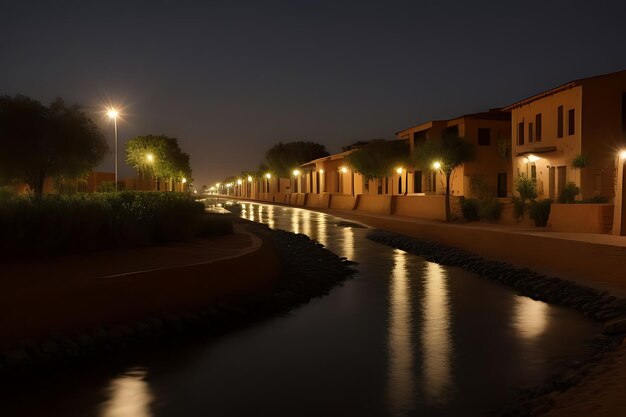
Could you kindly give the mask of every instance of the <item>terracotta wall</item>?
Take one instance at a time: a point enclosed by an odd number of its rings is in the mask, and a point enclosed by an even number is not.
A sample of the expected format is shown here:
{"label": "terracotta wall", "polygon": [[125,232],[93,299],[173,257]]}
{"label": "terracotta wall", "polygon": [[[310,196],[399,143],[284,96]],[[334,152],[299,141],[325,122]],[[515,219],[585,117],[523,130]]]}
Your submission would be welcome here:
{"label": "terracotta wall", "polygon": [[342,195],[334,194],[330,196],[330,208],[335,209],[343,209],[352,210],[355,208],[356,198],[352,196],[346,195]]}
{"label": "terracotta wall", "polygon": [[441,220],[445,220],[445,196],[441,195],[424,195],[422,196],[393,196],[392,207],[392,213],[396,215],[413,217],[426,219]]}
{"label": "terracotta wall", "polygon": [[306,206],[314,208],[328,208],[330,201],[330,194],[317,194],[307,194],[306,199]]}
{"label": "terracotta wall", "polygon": [[590,233],[609,233],[612,226],[614,204],[552,204],[548,222],[548,226],[552,231],[565,232]]}
{"label": "terracotta wall", "polygon": [[362,195],[358,195],[356,209],[360,211],[376,213],[381,214],[391,214],[392,196],[388,195],[381,195],[366,194]]}

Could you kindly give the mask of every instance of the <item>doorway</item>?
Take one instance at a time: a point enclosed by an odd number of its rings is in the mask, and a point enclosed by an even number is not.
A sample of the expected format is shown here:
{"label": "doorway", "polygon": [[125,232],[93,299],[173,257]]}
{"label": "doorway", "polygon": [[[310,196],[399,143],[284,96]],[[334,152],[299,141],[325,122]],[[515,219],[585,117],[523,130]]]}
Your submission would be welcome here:
{"label": "doorway", "polygon": [[507,174],[505,173],[498,173],[497,178],[497,197],[502,198],[507,197]]}

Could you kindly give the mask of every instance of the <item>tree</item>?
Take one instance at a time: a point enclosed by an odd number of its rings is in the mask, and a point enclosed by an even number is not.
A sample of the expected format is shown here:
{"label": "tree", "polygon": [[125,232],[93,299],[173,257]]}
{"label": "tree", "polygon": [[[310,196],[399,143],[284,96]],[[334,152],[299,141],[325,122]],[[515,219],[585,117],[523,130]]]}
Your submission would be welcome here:
{"label": "tree", "polygon": [[415,165],[427,169],[430,167],[434,167],[444,175],[446,184],[445,201],[446,220],[451,221],[450,196],[450,183],[451,175],[454,169],[473,159],[475,152],[474,145],[468,141],[456,135],[445,135],[440,139],[428,140],[417,147],[411,156],[411,159]]}
{"label": "tree", "polygon": [[297,141],[295,142],[284,143],[280,142],[275,145],[266,152],[265,157],[270,170],[279,177],[286,178],[290,177],[292,170],[298,167],[304,163],[316,159],[330,155],[322,144],[311,142]]}
{"label": "tree", "polygon": [[400,165],[404,165],[408,161],[409,151],[407,143],[403,141],[396,140],[392,141],[378,141],[372,142],[354,151],[347,156],[348,163],[354,170],[362,175],[366,181],[373,179],[377,179],[381,180],[389,175],[393,169]]}
{"label": "tree", "polygon": [[42,195],[44,182],[47,177],[73,179],[85,175],[103,159],[109,149],[104,136],[98,127],[83,111],[80,105],[68,105],[59,97],[47,107],[36,100],[20,95],[14,97],[6,96],[0,97],[0,177],[8,180],[26,182],[38,197]]}
{"label": "tree", "polygon": [[126,145],[126,159],[127,163],[135,168],[140,175],[151,174],[156,180],[165,180],[180,181],[185,177],[189,182],[191,176],[190,159],[189,155],[181,151],[176,138],[172,138],[162,135],[158,136],[150,135],[136,137],[128,141]]}

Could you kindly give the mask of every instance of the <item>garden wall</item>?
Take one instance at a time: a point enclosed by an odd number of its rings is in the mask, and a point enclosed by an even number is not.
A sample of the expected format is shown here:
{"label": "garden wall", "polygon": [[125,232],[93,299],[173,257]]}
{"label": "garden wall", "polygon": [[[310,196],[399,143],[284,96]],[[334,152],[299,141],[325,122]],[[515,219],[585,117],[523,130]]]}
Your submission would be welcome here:
{"label": "garden wall", "polygon": [[611,233],[613,218],[613,204],[557,204],[553,203],[551,206],[550,215],[548,222],[548,226],[552,231],[565,232],[590,233]]}
{"label": "garden wall", "polygon": [[330,197],[330,208],[335,209],[339,209],[354,210],[356,203],[356,197],[348,195],[344,195],[332,194]]}
{"label": "garden wall", "polygon": [[[445,196],[441,195],[422,195],[418,196],[392,196],[392,214],[402,216],[414,217],[418,218],[436,220],[445,220]],[[452,206],[456,206],[456,199],[451,197]]]}
{"label": "garden wall", "polygon": [[357,195],[357,199],[356,210],[361,211],[374,213],[381,214],[391,214],[392,204],[392,196],[388,195],[378,195],[365,194],[361,195]]}

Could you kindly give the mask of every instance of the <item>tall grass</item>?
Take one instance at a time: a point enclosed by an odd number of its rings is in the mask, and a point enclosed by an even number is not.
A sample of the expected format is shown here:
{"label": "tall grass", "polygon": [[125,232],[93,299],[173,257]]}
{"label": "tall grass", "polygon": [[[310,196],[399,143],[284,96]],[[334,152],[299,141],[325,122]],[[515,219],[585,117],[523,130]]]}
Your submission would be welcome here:
{"label": "tall grass", "polygon": [[183,194],[158,192],[122,192],[114,193],[79,194],[71,196],[59,196],[55,195],[43,198],[23,197],[3,198],[0,202],[0,257],[15,256],[43,255],[124,246],[132,246],[190,239],[200,233],[207,235],[205,214],[203,204],[193,201]]}

